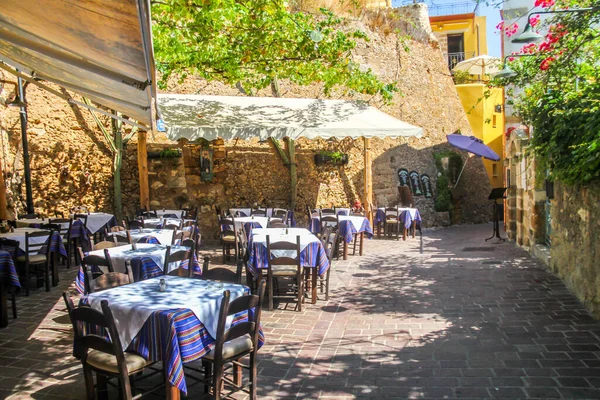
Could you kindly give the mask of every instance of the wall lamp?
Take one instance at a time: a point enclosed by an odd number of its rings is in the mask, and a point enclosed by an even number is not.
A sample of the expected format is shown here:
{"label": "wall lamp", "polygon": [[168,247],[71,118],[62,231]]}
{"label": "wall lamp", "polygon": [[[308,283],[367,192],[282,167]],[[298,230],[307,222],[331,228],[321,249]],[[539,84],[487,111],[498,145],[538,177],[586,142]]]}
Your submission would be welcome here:
{"label": "wall lamp", "polygon": [[503,60],[503,68],[499,72],[494,75],[494,78],[509,78],[517,75],[517,73],[510,68],[507,64],[507,59],[513,57],[522,57],[535,56],[535,54],[514,54],[516,55],[505,56]]}
{"label": "wall lamp", "polygon": [[531,23],[531,17],[534,15],[545,14],[568,13],[575,13],[600,11],[600,6],[596,6],[598,7],[593,7],[574,9],[557,10],[549,11],[545,11],[533,12],[528,15],[527,19],[527,23],[522,33],[511,41],[513,43],[531,43],[538,42],[544,39],[543,36],[535,32]]}

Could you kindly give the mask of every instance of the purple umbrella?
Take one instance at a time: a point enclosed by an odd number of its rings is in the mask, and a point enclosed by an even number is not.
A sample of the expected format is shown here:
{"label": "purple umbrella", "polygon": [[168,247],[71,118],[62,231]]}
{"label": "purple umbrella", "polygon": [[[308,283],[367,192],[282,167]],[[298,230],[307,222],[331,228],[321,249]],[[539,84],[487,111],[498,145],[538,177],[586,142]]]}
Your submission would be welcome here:
{"label": "purple umbrella", "polygon": [[[491,148],[484,144],[482,140],[472,136],[465,136],[458,134],[449,134],[447,137],[448,142],[453,146],[466,151],[493,161],[499,161],[500,157]],[[456,188],[466,164],[466,161],[461,170],[454,188]]]}
{"label": "purple umbrella", "polygon": [[460,149],[465,150],[474,154],[485,158],[494,161],[499,161],[500,158],[491,148],[484,144],[482,140],[477,138],[473,136],[465,136],[458,134],[450,134],[446,136],[449,144]]}

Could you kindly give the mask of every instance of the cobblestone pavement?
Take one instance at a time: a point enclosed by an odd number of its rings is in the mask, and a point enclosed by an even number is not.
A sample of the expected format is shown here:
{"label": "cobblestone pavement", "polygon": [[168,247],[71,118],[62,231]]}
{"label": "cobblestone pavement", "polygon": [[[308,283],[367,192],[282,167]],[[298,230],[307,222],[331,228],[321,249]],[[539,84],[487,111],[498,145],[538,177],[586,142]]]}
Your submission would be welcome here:
{"label": "cobblestone pavement", "polygon": [[[365,256],[350,256],[348,261],[334,261],[330,300],[306,305],[300,314],[282,303],[275,312],[263,312],[263,327],[268,341],[259,353],[259,399],[310,399],[495,398],[567,398],[600,399],[600,323],[592,318],[562,282],[537,261],[511,243],[485,243],[483,239],[491,233],[491,224],[425,231],[422,239],[366,241]],[[20,296],[18,300],[19,318],[0,332],[0,398],[84,398],[80,364],[71,357],[71,329],[60,295],[71,283],[76,273],[73,269],[61,271],[61,285],[48,293],[39,288],[28,298]],[[217,252],[204,250],[213,254],[213,262],[221,260]]]}

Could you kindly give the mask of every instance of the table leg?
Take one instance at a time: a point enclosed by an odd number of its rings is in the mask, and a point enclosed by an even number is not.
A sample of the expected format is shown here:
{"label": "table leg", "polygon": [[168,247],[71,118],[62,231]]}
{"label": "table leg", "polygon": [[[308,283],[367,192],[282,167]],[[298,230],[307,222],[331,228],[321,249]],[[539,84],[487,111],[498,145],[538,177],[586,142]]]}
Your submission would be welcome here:
{"label": "table leg", "polygon": [[364,232],[361,232],[360,234],[360,238],[359,255],[362,256],[363,254],[363,248],[364,236]]}
{"label": "table leg", "polygon": [[166,396],[167,400],[179,400],[180,398],[180,392],[178,388],[173,386],[168,382],[166,384]]}
{"label": "table leg", "polygon": [[343,260],[347,260],[348,254],[348,244],[344,238],[342,238],[343,242]]}
{"label": "table leg", "polygon": [[317,300],[317,285],[318,267],[316,266],[313,268],[311,268],[311,290],[312,304],[315,304]]}
{"label": "table leg", "polygon": [[416,228],[416,221],[415,219],[412,223],[412,238],[415,238]]}
{"label": "table leg", "polygon": [[58,267],[58,251],[54,251],[56,252],[53,252],[52,261],[52,286],[55,287],[57,286],[59,282]]}
{"label": "table leg", "polygon": [[408,230],[404,225],[403,230],[403,241],[405,241],[407,237],[407,232]]}
{"label": "table leg", "polygon": [[381,222],[377,222],[377,230],[376,228],[377,233],[377,237],[380,238],[381,238]]}
{"label": "table leg", "polygon": [[8,310],[7,306],[8,298],[8,287],[4,285],[0,285],[0,328],[5,328],[8,324]]}

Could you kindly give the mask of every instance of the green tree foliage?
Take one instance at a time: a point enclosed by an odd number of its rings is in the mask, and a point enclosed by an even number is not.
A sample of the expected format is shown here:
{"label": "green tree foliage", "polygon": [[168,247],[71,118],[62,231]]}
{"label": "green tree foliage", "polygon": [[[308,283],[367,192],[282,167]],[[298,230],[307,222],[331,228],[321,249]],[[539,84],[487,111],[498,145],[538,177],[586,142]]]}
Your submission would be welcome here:
{"label": "green tree foliage", "polygon": [[[543,171],[548,170],[551,178],[560,180],[568,184],[586,184],[600,179],[600,6],[589,0],[558,0],[555,5],[553,0],[545,0],[542,5],[553,11],[589,7],[596,7],[591,11],[576,13],[554,13],[542,26],[547,33],[542,43],[524,45],[520,52],[530,56],[511,59],[510,68],[517,72],[517,76],[503,80],[500,84],[512,84],[523,89],[514,101],[515,109],[522,119],[533,128],[529,149],[536,155],[537,162]],[[508,94],[516,91],[509,89]]]}
{"label": "green tree foliage", "polygon": [[287,79],[299,85],[305,85],[315,82],[321,82],[327,95],[334,87],[343,87],[363,94],[380,95],[386,101],[390,101],[397,90],[395,83],[384,83],[370,70],[362,70],[352,60],[352,51],[356,46],[358,40],[369,41],[363,32],[356,30],[344,31],[344,20],[324,8],[318,16],[301,12],[290,12],[281,0],[153,0],[152,9],[154,49],[161,78],[159,86],[164,87],[170,76],[176,74],[183,80],[189,73],[210,80],[217,80],[230,85],[240,84],[248,94],[268,86],[279,79]]}

